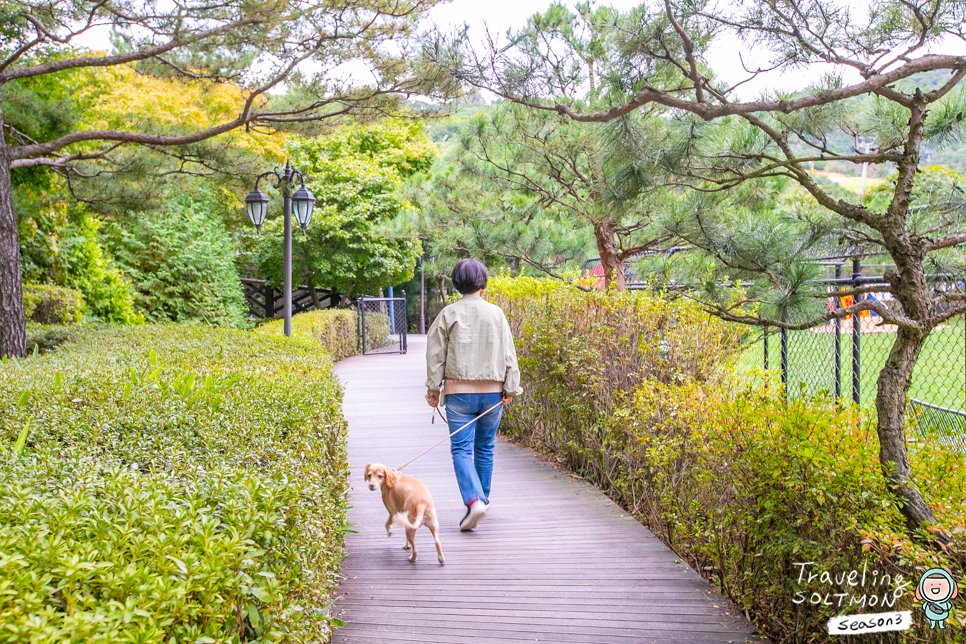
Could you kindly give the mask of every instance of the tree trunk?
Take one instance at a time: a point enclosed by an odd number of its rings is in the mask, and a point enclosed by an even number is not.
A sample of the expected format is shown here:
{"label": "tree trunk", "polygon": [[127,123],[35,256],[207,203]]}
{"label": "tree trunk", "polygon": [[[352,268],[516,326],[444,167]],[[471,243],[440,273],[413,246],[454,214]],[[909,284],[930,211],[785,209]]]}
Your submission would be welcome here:
{"label": "tree trunk", "polygon": [[340,307],[344,308],[349,307],[353,304],[354,300],[352,296],[354,291],[355,283],[353,282],[345,292],[341,294]]}
{"label": "tree trunk", "polygon": [[[896,274],[888,270],[884,276],[891,286],[894,296],[906,316],[924,324],[920,330],[898,327],[894,344],[878,378],[876,396],[877,430],[880,446],[880,462],[883,473],[897,499],[900,511],[911,529],[935,522],[933,513],[914,484],[908,454],[905,429],[906,402],[912,374],[920,352],[931,329],[926,325],[933,312],[933,298],[923,266],[926,255],[923,238],[908,233],[907,218],[915,178],[919,165],[919,151],[924,131],[925,105],[918,103],[910,108],[909,133],[903,149],[903,156],[897,164],[897,180],[892,202],[876,228],[881,233],[884,244],[896,266]],[[917,89],[916,96],[921,99],[921,94]]]}
{"label": "tree trunk", "polygon": [[322,310],[321,304],[316,290],[314,286],[314,272],[306,271],[305,278],[313,304],[316,310]]}
{"label": "tree trunk", "polygon": [[605,283],[605,288],[614,288],[618,291],[626,291],[626,282],[624,272],[624,263],[617,250],[610,218],[605,216],[601,221],[594,224],[594,232],[599,256],[604,273]]}
{"label": "tree trunk", "polygon": [[23,304],[21,261],[19,249],[19,237],[12,205],[12,189],[9,156],[2,129],[2,111],[0,111],[0,357],[6,356],[23,357],[25,353],[25,320]]}
{"label": "tree trunk", "polygon": [[909,330],[900,327],[885,365],[878,376],[876,397],[877,429],[880,447],[880,462],[885,476],[899,500],[899,509],[911,527],[916,528],[935,521],[933,513],[912,481],[911,465],[908,457],[905,428],[906,398],[911,382],[911,375],[928,334]]}

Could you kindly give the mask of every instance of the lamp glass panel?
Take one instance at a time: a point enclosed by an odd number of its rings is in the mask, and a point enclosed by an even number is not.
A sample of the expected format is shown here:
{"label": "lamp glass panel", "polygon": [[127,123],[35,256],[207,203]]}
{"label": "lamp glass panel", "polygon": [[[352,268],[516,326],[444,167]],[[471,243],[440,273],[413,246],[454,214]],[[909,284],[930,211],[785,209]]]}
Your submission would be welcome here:
{"label": "lamp glass panel", "polygon": [[298,224],[303,227],[307,226],[313,214],[314,198],[305,188],[300,188],[293,196],[292,206],[293,208],[293,214]]}
{"label": "lamp glass panel", "polygon": [[251,221],[256,227],[260,227],[264,221],[267,214],[268,197],[256,189],[246,197],[246,203],[247,213]]}
{"label": "lamp glass panel", "polygon": [[267,203],[259,201],[252,204],[252,220],[255,225],[259,226],[264,222],[267,212]]}

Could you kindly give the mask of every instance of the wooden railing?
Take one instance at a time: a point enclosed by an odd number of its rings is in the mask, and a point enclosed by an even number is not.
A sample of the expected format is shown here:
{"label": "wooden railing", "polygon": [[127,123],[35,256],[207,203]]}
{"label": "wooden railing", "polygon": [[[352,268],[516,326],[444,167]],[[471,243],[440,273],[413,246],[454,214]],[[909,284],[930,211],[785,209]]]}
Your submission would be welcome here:
{"label": "wooden railing", "polygon": [[[284,299],[282,290],[268,285],[264,279],[240,277],[250,316],[257,318],[271,318],[282,317],[284,313]],[[301,285],[293,289],[292,300],[292,306],[293,314],[319,309],[335,307],[341,298],[340,294],[334,291],[321,291],[316,288],[316,294],[319,304],[317,308],[310,289],[307,285]]]}

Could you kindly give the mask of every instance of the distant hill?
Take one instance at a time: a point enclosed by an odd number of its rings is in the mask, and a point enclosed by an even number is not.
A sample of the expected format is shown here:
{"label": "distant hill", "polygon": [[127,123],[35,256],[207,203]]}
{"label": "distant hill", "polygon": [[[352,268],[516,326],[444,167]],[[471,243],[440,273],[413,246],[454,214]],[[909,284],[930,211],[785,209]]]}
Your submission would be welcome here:
{"label": "distant hill", "polygon": [[422,101],[410,100],[409,104],[414,111],[425,116],[424,124],[428,135],[436,144],[444,144],[448,142],[455,141],[463,124],[477,114],[488,109],[492,105],[497,103],[489,103],[476,91],[468,93],[460,99],[448,105],[431,105]]}
{"label": "distant hill", "polygon": [[[961,142],[948,144],[942,149],[931,148],[928,143],[924,145],[921,156],[923,165],[942,165],[950,167],[962,172],[966,172],[966,136]],[[931,91],[943,86],[949,80],[950,74],[947,70],[937,70],[917,74],[899,83],[899,87],[904,91],[912,91],[917,87],[924,92]],[[966,93],[966,85],[962,81],[952,92]]]}
{"label": "distant hill", "polygon": [[[924,92],[929,92],[943,86],[951,78],[951,72],[947,70],[933,70],[935,71],[924,72],[914,75],[898,83],[898,87],[905,92],[911,92],[917,87]],[[960,83],[959,91],[962,91],[962,83]]]}

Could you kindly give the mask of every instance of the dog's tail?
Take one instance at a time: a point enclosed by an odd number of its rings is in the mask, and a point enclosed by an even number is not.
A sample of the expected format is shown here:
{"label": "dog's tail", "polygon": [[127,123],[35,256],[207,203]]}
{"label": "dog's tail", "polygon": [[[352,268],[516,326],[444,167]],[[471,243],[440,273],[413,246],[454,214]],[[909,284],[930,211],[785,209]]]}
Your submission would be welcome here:
{"label": "dog's tail", "polygon": [[418,505],[417,512],[414,523],[410,523],[406,512],[399,512],[394,515],[393,522],[403,525],[406,529],[417,530],[423,523],[426,507],[425,505]]}

